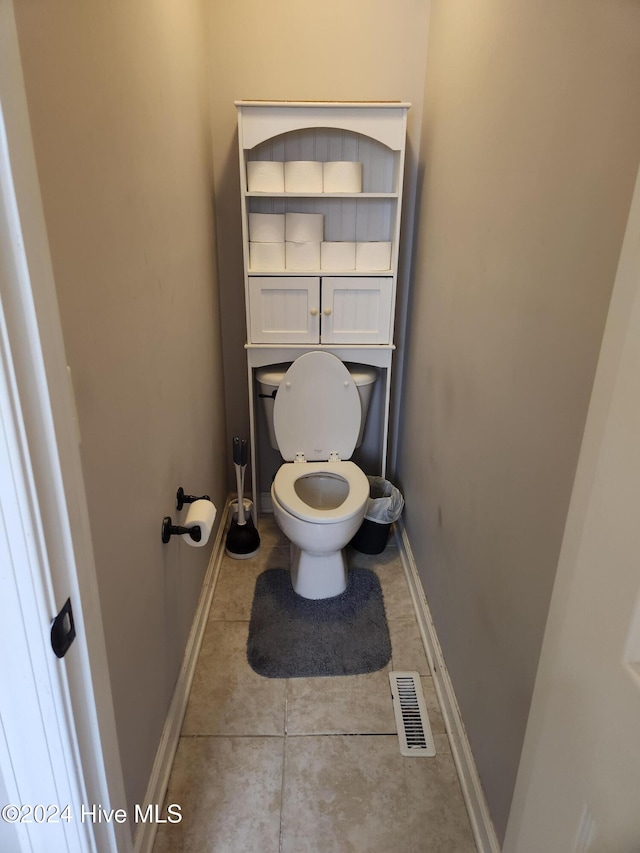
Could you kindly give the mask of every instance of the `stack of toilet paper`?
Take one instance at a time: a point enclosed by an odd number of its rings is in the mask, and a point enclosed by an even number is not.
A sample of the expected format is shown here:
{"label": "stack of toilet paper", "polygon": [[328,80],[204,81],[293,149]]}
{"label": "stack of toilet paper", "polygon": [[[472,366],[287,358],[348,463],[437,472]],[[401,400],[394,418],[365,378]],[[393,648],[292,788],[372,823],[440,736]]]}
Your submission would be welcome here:
{"label": "stack of toilet paper", "polygon": [[390,269],[391,263],[391,242],[356,242],[355,263],[355,269],[359,271],[380,271]]}
{"label": "stack of toilet paper", "polygon": [[321,247],[321,269],[328,271],[347,271],[356,269],[356,242],[322,242]]}
{"label": "stack of toilet paper", "polygon": [[284,191],[288,193],[321,193],[323,190],[323,166],[322,162],[312,161],[289,161],[284,163]]}
{"label": "stack of toilet paper", "polygon": [[320,162],[314,161],[289,161],[284,163],[284,191],[288,193],[362,193],[362,166],[361,162],[343,161]]}
{"label": "stack of toilet paper", "polygon": [[285,214],[267,214],[249,213],[249,243],[250,269],[261,271],[278,271],[285,269]]}
{"label": "stack of toilet paper", "polygon": [[324,231],[324,215],[299,213],[269,214],[249,213],[249,247],[250,269],[254,271],[279,271],[284,269],[298,271],[318,270],[333,271],[348,271],[353,270],[365,272],[390,270],[391,260],[391,242],[373,242],[323,241]]}
{"label": "stack of toilet paper", "polygon": [[321,247],[321,269],[328,271],[347,271],[354,270],[367,272],[390,270],[391,260],[391,242],[322,242]]}
{"label": "stack of toilet paper", "polygon": [[332,161],[328,162],[310,161],[248,161],[247,166],[247,187],[249,192],[280,193],[361,193],[363,181],[362,176],[362,163],[353,161]]}
{"label": "stack of toilet paper", "polygon": [[362,164],[359,162],[345,161],[332,161],[323,163],[323,192],[328,193],[362,193]]}
{"label": "stack of toilet paper", "polygon": [[324,214],[285,213],[285,269],[298,271],[307,270],[319,270],[321,257],[320,247],[324,237]]}
{"label": "stack of toilet paper", "polygon": [[247,164],[247,187],[249,192],[279,193],[284,192],[284,163],[279,161],[249,161]]}

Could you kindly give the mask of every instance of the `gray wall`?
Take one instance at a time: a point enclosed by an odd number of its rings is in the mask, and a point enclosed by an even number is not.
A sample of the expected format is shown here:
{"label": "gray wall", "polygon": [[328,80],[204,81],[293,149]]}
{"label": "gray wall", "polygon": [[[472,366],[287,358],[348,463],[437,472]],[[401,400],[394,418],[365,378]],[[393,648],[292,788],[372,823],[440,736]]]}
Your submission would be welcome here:
{"label": "gray wall", "polygon": [[176,487],[210,495],[221,508],[228,488],[223,460],[224,425],[221,352],[212,203],[212,179],[204,7],[198,0],[156,0],[152,3],[29,0],[15,5],[33,134],[68,359],[72,369],[82,436],[81,446],[121,755],[129,804],[142,802],[185,648],[211,548],[191,548],[175,538],[165,547],[159,539],[162,516],[175,514]]}
{"label": "gray wall", "polygon": [[398,469],[406,500],[406,525],[498,833],[504,834],[586,412],[640,152],[640,6],[627,0],[520,3],[492,0],[480,4],[453,0],[433,0],[424,118],[421,141],[419,194]]}

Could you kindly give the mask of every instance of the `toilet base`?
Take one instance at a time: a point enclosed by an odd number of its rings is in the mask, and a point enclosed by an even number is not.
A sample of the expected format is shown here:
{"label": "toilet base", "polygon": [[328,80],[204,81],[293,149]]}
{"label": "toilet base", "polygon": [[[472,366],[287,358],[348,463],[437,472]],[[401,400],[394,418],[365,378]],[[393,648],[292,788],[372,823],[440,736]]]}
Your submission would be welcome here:
{"label": "toilet base", "polygon": [[290,547],[290,567],[293,589],[298,595],[310,599],[320,599],[334,597],[345,591],[347,584],[347,575],[348,571],[345,553],[341,550],[329,554],[317,555],[302,551],[299,547],[291,542]]}

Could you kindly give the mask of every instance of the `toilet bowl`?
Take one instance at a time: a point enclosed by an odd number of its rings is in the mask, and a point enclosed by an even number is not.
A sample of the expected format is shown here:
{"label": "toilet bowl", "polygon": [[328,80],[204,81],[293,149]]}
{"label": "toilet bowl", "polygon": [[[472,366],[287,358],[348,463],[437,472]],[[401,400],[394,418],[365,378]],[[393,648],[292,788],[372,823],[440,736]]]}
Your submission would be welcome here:
{"label": "toilet bowl", "polygon": [[291,542],[291,571],[293,588],[301,596],[312,599],[327,598],[341,594],[347,586],[347,567],[343,549],[362,524],[369,497],[369,482],[363,471],[350,460],[359,434],[362,412],[357,388],[348,370],[338,358],[328,353],[310,352],[298,358],[285,373],[274,403],[274,430],[279,449],[285,461],[276,474],[270,491],[276,522]]}

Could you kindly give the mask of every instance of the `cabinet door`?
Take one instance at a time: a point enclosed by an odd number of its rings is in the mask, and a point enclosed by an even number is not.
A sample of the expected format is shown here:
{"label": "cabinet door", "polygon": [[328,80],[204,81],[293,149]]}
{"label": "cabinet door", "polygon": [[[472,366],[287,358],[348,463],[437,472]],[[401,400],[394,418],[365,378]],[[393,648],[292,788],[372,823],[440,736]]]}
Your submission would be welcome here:
{"label": "cabinet door", "polygon": [[392,277],[332,277],[322,279],[322,343],[336,343],[386,344],[391,341]]}
{"label": "cabinet door", "polygon": [[319,343],[319,295],[320,281],[318,277],[262,277],[250,276],[249,281],[249,297],[250,339],[252,343]]}

